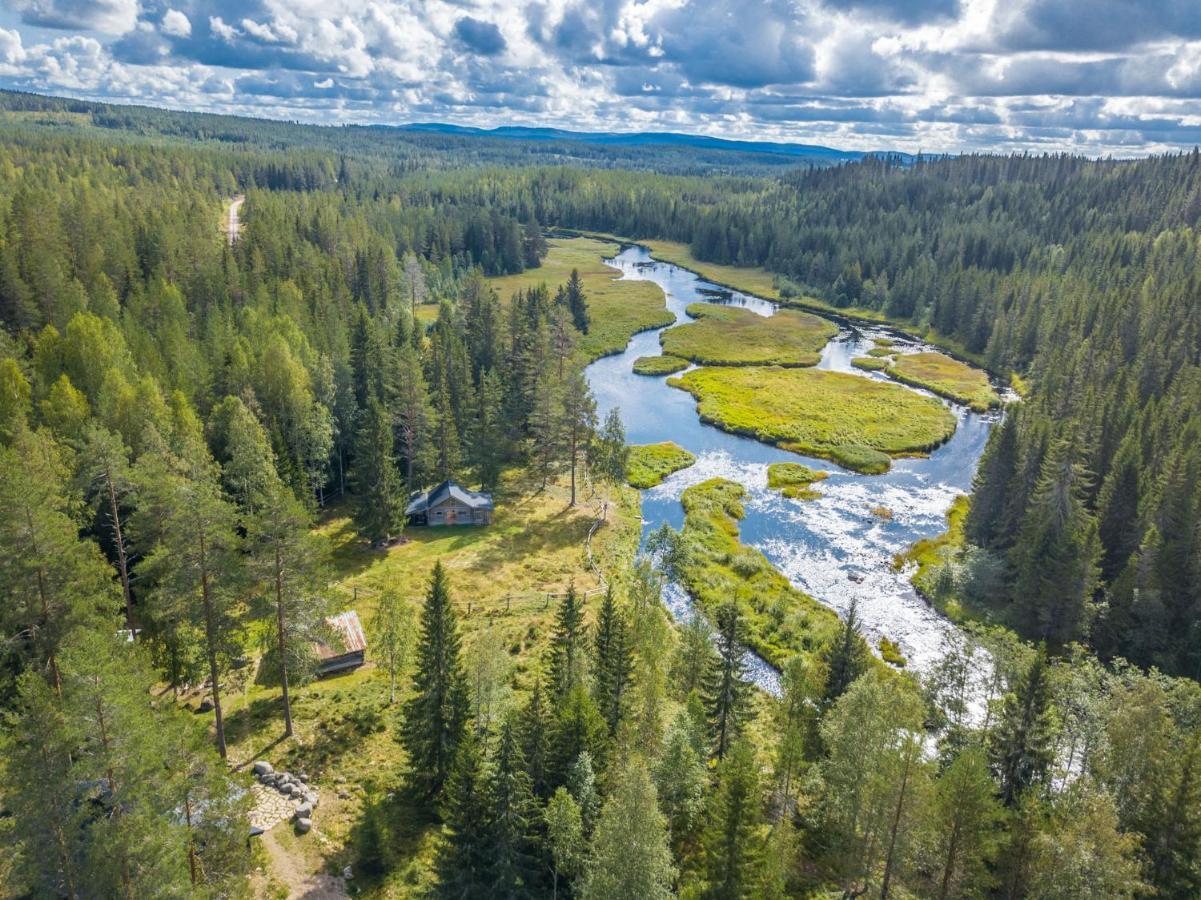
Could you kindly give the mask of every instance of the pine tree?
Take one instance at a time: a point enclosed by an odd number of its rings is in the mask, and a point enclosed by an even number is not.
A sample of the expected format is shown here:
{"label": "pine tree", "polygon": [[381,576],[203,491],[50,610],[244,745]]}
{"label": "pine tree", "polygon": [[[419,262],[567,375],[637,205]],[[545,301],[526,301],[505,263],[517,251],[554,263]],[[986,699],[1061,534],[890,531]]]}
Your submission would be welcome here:
{"label": "pine tree", "polygon": [[533,836],[536,806],[515,730],[507,721],[501,729],[492,772],[488,780],[487,846],[491,869],[490,878],[492,896],[519,897],[531,894],[537,870]]}
{"label": "pine tree", "polygon": [[85,432],[85,442],[80,458],[82,464],[80,474],[87,493],[106,521],[111,537],[111,543],[117,559],[117,566],[125,607],[125,626],[132,634],[136,632],[129,569],[128,546],[121,512],[123,505],[129,501],[133,488],[127,449],[119,436],[93,423]]}
{"label": "pine tree", "polygon": [[751,686],[745,679],[744,650],[742,644],[742,624],[738,608],[733,604],[722,604],[717,613],[717,636],[718,658],[713,669],[708,673],[705,683],[705,699],[713,745],[713,755],[720,761],[740,733],[743,721],[748,713],[748,702]]}
{"label": "pine tree", "polygon": [[437,797],[443,790],[458,748],[467,732],[469,702],[460,657],[460,638],[444,570],[440,562],[435,564],[421,616],[421,631],[413,696],[406,704],[402,735],[402,741],[408,754],[411,784],[425,797]]}
{"label": "pine tree", "polygon": [[550,783],[552,762],[551,720],[544,703],[541,679],[535,679],[534,687],[520,715],[520,731],[522,750],[534,795],[540,799],[549,797],[551,789]]}
{"label": "pine tree", "polygon": [[665,900],[672,896],[671,885],[675,875],[663,815],[659,811],[654,787],[641,760],[631,760],[616,781],[612,792],[602,809],[591,844],[591,859],[581,892],[583,900]]}
{"label": "pine tree", "polygon": [[629,688],[633,666],[633,660],[628,627],[624,614],[618,609],[610,586],[607,591],[598,617],[594,642],[594,695],[600,712],[608,727],[610,736],[616,736],[628,704],[627,692]]}
{"label": "pine tree", "polygon": [[568,773],[581,754],[587,752],[592,759],[599,759],[607,734],[607,729],[591,696],[582,684],[576,684],[557,704],[557,712],[553,727],[552,742],[552,765],[550,782],[553,787],[566,782]]}
{"label": "pine tree", "polygon": [[499,377],[495,370],[489,369],[482,373],[476,397],[476,408],[471,439],[471,458],[483,490],[491,490],[497,485],[506,455],[506,427],[503,416],[503,388]]}
{"label": "pine tree", "polygon": [[547,668],[552,699],[558,703],[577,685],[582,683],[586,656],[582,603],[572,582],[556,610],[555,624],[547,659]]}
{"label": "pine tree", "polygon": [[564,437],[564,443],[570,474],[570,506],[575,507],[577,499],[577,469],[587,454],[596,425],[596,404],[582,370],[567,373],[563,381],[563,387],[561,395],[563,423],[560,430]]}
{"label": "pine tree", "polygon": [[823,649],[821,656],[826,670],[825,685],[821,700],[822,710],[828,709],[866,669],[870,652],[858,629],[857,603],[853,600],[842,628],[835,641]]}
{"label": "pine tree", "polygon": [[457,745],[456,756],[446,787],[446,834],[437,856],[438,896],[458,900],[470,900],[491,894],[493,871],[488,816],[489,797],[477,742],[471,733],[466,733]]}
{"label": "pine tree", "polygon": [[1006,806],[1014,807],[1026,790],[1044,779],[1054,758],[1055,727],[1046,650],[1042,647],[1011,693],[1004,697],[999,719],[990,736],[989,749],[991,763],[1000,784],[1000,796]]}
{"label": "pine tree", "polygon": [[995,786],[989,773],[985,754],[978,747],[970,747],[957,755],[936,782],[929,823],[936,896],[940,899],[978,894],[989,886],[989,868],[996,850],[996,834],[1003,813],[995,795]]}
{"label": "pine tree", "polygon": [[395,352],[394,373],[389,392],[389,407],[395,415],[396,441],[404,467],[405,481],[410,491],[418,489],[422,479],[432,462],[432,429],[434,414],[430,402],[429,392],[416,351],[408,344],[401,344]]}
{"label": "pine tree", "polygon": [[388,415],[382,405],[373,401],[364,412],[364,419],[357,436],[352,481],[357,496],[355,511],[355,521],[361,533],[372,542],[385,541],[399,534],[402,528],[405,499],[400,478],[394,462],[392,430]]}
{"label": "pine tree", "polygon": [[752,749],[746,741],[740,740],[731,746],[730,751],[718,766],[716,791],[712,795],[703,842],[705,853],[706,888],[703,896],[717,900],[736,900],[757,895],[761,873],[762,853],[760,830],[762,819],[762,801],[759,776]]}

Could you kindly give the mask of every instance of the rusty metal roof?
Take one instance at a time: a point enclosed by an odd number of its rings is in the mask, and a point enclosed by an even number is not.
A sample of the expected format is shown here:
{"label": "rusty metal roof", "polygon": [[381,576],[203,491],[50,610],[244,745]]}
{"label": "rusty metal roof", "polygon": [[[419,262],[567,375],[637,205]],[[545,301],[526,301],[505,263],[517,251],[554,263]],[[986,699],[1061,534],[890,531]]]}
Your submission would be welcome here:
{"label": "rusty metal roof", "polygon": [[342,648],[318,642],[316,646],[319,659],[324,660],[355,652],[365,651],[368,647],[365,633],[356,611],[351,610],[326,618],[326,623],[341,642]]}

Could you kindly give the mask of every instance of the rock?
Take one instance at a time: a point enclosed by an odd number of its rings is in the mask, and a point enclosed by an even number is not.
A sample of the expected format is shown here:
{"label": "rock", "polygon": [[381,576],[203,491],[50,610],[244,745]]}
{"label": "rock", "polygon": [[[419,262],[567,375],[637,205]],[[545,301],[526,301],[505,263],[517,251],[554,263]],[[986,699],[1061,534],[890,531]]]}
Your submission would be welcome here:
{"label": "rock", "polygon": [[284,783],[278,787],[280,792],[288,796],[292,796],[295,793],[296,789],[294,785],[290,783]]}
{"label": "rock", "polygon": [[298,820],[304,818],[311,819],[313,811],[311,805],[306,802],[297,806],[294,812],[294,818]]}
{"label": "rock", "polygon": [[353,879],[353,874],[352,865],[347,865],[343,870],[341,874],[343,879],[348,881]]}
{"label": "rock", "polygon": [[260,760],[253,763],[253,771],[255,775],[260,776],[269,775],[273,773],[273,766],[268,762]]}
{"label": "rock", "polygon": [[205,697],[200,703],[197,709],[197,713],[205,713],[213,711],[215,709],[215,705],[211,697]]}
{"label": "rock", "polygon": [[338,790],[337,795],[338,799],[343,800],[348,800],[350,797],[350,793],[345,790]]}
{"label": "rock", "polygon": [[304,834],[310,831],[312,827],[312,822],[311,818],[304,817],[306,818],[298,818],[296,821],[296,829],[300,834]]}
{"label": "rock", "polygon": [[305,802],[315,808],[319,805],[319,798],[316,791],[310,790],[304,797]]}

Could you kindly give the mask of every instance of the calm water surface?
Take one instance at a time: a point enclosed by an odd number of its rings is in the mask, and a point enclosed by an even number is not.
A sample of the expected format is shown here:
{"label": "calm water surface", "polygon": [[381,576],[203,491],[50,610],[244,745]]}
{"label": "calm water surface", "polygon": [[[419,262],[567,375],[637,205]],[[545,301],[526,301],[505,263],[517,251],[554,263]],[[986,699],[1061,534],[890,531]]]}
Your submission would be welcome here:
{"label": "calm water surface", "polygon": [[[642,492],[643,538],[665,522],[678,529],[682,524],[681,492],[690,485],[718,476],[741,483],[748,491],[741,528],[742,541],[757,548],[798,587],[843,615],[856,599],[864,632],[874,649],[883,635],[899,643],[912,668],[926,671],[955,627],[915,594],[907,573],[892,570],[892,557],[919,539],[945,531],[945,515],[955,495],[967,492],[996,414],[981,415],[950,403],[959,423],[953,438],[925,459],[896,460],[885,475],[867,476],[845,471],[829,462],[800,456],[701,423],[693,397],[666,384],[666,378],[634,375],[630,367],[638,356],[659,354],[658,331],[636,334],[623,353],[597,360],[586,370],[602,418],[613,408],[619,408],[629,443],[640,444],[671,440],[698,456],[695,465]],[[632,246],[607,263],[620,270],[624,279],[652,280],[665,291],[667,305],[679,322],[690,321],[684,307],[697,301],[734,303],[769,317],[776,307],[767,301],[714,285],[675,265],[653,261],[647,250]],[[849,362],[872,347],[874,337],[889,336],[902,353],[931,348],[885,328],[840,322],[840,333],[824,349],[819,367],[882,380],[884,376],[855,369]],[[767,465],[779,461],[798,461],[831,474],[818,485],[820,500],[792,501],[767,488]],[[755,681],[772,692],[779,690],[777,674],[761,660],[751,659]],[[676,585],[670,585],[665,598],[674,615],[684,617],[692,614],[688,598]],[[883,520],[869,511],[880,505],[892,510],[892,520]]]}

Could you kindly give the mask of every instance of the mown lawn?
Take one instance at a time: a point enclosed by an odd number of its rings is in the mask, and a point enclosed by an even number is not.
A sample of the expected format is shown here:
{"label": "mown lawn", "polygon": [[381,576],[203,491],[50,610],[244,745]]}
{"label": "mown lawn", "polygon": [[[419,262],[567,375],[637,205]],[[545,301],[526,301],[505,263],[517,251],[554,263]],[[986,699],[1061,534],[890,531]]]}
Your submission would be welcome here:
{"label": "mown lawn", "polygon": [[967,405],[978,413],[1000,406],[1000,399],[984,372],[939,352],[924,352],[897,356],[885,373],[901,382],[926,389],[952,400]]}
{"label": "mown lawn", "polygon": [[812,488],[813,483],[826,479],[830,473],[819,470],[815,470],[801,463],[771,463],[768,468],[768,487],[778,490],[787,498],[804,500],[815,499],[821,496],[820,492]]}
{"label": "mown lawn", "polygon": [[776,367],[712,367],[694,369],[667,382],[694,395],[701,419],[728,431],[749,435],[800,454],[829,459],[846,468],[870,475],[889,470],[892,457],[921,454],[936,448],[954,433],[957,418],[940,401],[914,393],[900,386],[840,372]]}
{"label": "mown lawn", "polygon": [[[396,866],[382,885],[356,874],[355,883],[370,896],[419,897],[430,886],[438,830],[423,810],[406,802],[403,792],[404,754],[397,740],[401,708],[412,674],[401,677],[398,703],[388,704],[388,679],[372,659],[370,627],[379,590],[394,590],[418,612],[433,564],[440,560],[448,571],[466,653],[485,630],[497,634],[511,661],[516,697],[530,686],[548,639],[556,606],[545,594],[562,591],[573,582],[580,592],[597,586],[597,577],[587,566],[584,543],[598,503],[567,509],[568,489],[556,483],[543,490],[519,470],[508,473],[496,494],[497,506],[493,526],[407,530],[405,542],[384,550],[371,549],[354,531],[347,508],[335,508],[325,516],[316,531],[330,540],[334,571],[330,593],[335,609],[355,608],[369,632],[368,665],[356,671],[292,688],[295,737],[283,741],[279,690],[244,678],[227,686],[224,699],[231,761],[243,765],[262,757],[279,767],[305,773],[322,793],[313,833],[298,838],[285,823],[273,830],[300,870],[337,872],[355,861],[366,806],[385,799]],[[596,500],[608,500],[607,521],[595,533],[592,552],[602,571],[612,574],[627,569],[640,537],[638,492],[625,486],[606,489]],[[588,601],[588,621],[593,619],[599,596]]]}
{"label": "mown lawn", "polygon": [[659,335],[664,354],[711,365],[756,365],[813,366],[820,360],[820,350],[839,330],[832,322],[804,312],[782,309],[770,317],[764,317],[742,307],[693,302],[686,310],[698,320],[667,329]]}
{"label": "mown lawn", "polygon": [[627,479],[631,486],[641,489],[654,487],[676,471],[689,467],[695,462],[695,456],[673,442],[668,441],[655,444],[631,446],[626,469]]}
{"label": "mown lawn", "polygon": [[692,597],[711,616],[724,601],[737,602],[747,623],[747,644],[777,667],[795,653],[812,653],[825,644],[837,630],[839,621],[836,613],[797,589],[757,549],[741,543],[738,523],[745,515],[742,502],[746,492],[740,484],[718,477],[687,488],[681,496],[685,514],[676,569],[682,584]]}
{"label": "mown lawn", "polygon": [[617,280],[619,273],[602,262],[602,258],[611,257],[620,251],[620,244],[586,237],[572,238],[553,238],[548,241],[550,249],[541,266],[516,275],[493,278],[489,281],[506,304],[516,291],[544,283],[553,294],[558,286],[567,282],[573,269],[578,270],[583,283],[591,320],[588,334],[581,336],[578,346],[580,354],[588,361],[622,351],[635,333],[672,324],[675,316],[667,310],[662,290],[651,281]]}

